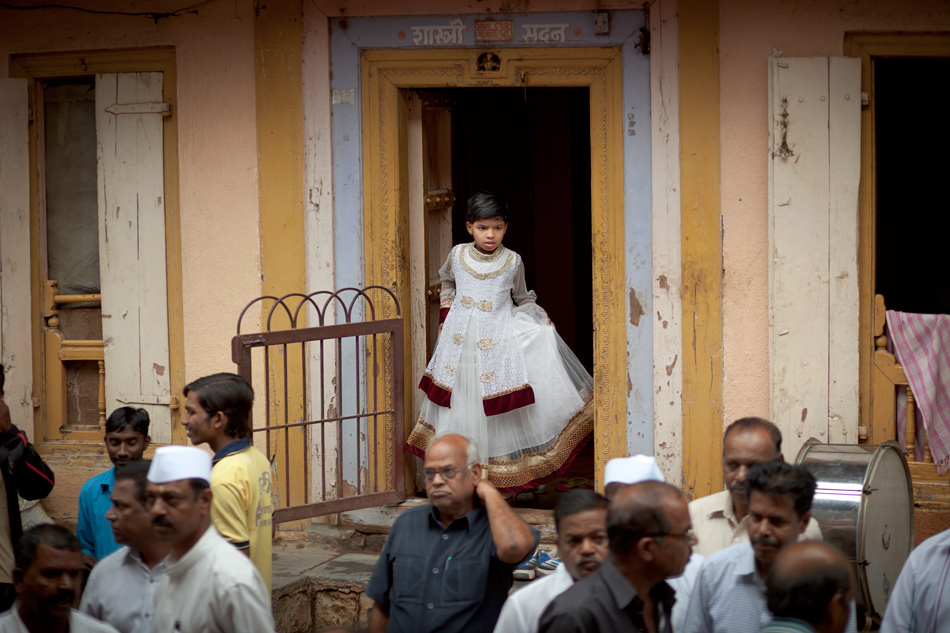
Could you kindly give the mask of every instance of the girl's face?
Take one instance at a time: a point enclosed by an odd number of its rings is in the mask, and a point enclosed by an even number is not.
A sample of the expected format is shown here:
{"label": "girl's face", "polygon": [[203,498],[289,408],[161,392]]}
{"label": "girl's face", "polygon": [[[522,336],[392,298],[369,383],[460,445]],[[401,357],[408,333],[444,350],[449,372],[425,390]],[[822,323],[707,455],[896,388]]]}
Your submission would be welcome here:
{"label": "girl's face", "polygon": [[467,222],[466,227],[470,235],[473,236],[475,245],[478,250],[485,253],[491,253],[500,246],[507,229],[507,223],[499,218],[491,218],[489,219],[477,220],[473,223]]}

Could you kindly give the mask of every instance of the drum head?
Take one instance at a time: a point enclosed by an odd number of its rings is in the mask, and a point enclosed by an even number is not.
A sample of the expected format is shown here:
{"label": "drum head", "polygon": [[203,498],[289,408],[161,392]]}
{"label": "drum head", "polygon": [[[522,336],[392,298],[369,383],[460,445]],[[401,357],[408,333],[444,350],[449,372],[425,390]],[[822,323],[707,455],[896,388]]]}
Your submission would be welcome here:
{"label": "drum head", "polygon": [[873,616],[879,617],[883,615],[892,589],[905,562],[913,547],[913,500],[908,467],[906,461],[894,442],[887,442],[878,447],[871,461],[864,485],[865,497],[859,521],[858,548],[858,560],[868,561],[865,566],[858,565],[859,573],[865,576],[868,592],[868,611]]}

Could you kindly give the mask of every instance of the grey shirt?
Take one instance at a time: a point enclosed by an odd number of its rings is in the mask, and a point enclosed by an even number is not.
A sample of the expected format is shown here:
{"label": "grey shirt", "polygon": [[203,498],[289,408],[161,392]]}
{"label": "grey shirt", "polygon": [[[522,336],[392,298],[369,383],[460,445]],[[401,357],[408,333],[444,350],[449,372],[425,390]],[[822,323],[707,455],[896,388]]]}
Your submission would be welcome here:
{"label": "grey shirt", "polygon": [[881,633],[936,633],[943,630],[950,624],[950,529],[924,540],[911,554],[900,573],[890,597],[880,629]]}
{"label": "grey shirt", "polygon": [[80,610],[115,627],[121,633],[150,633],[154,616],[154,596],[165,565],[161,562],[150,570],[137,552],[127,547],[122,547],[100,561],[94,568],[88,580],[82,599]]}
{"label": "grey shirt", "polygon": [[[505,563],[497,557],[486,509],[480,505],[464,516],[453,520],[447,528],[443,526],[434,507],[427,505],[407,510],[395,522],[366,591],[366,595],[389,610],[388,633],[491,633],[513,581],[512,573],[516,565]],[[537,545],[540,533],[531,527]]]}

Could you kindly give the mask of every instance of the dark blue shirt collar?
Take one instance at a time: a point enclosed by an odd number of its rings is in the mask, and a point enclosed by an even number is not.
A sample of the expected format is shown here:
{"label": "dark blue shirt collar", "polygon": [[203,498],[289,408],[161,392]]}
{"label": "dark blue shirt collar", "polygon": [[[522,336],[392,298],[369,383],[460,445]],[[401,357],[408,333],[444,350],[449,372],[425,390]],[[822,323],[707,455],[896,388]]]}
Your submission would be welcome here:
{"label": "dark blue shirt collar", "polygon": [[216,463],[225,457],[243,450],[251,446],[250,438],[241,438],[228,444],[217,452],[215,454],[213,458],[213,463]]}

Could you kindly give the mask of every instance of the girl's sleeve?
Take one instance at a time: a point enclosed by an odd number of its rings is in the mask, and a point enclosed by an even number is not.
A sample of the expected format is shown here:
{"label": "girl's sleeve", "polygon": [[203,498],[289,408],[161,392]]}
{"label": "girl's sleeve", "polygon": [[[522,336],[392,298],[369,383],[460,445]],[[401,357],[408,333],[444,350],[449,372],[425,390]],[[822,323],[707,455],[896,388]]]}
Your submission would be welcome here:
{"label": "girl's sleeve", "polygon": [[456,247],[452,247],[443,265],[439,270],[441,286],[440,303],[440,324],[444,322],[454,301],[456,292],[456,288],[453,267],[452,265],[454,252]]}
{"label": "girl's sleeve", "polygon": [[512,294],[513,300],[516,306],[515,312],[523,312],[527,314],[540,324],[545,324],[549,321],[547,314],[541,307],[536,304],[536,293],[527,289],[526,285],[524,268],[522,260],[519,258],[514,276]]}

